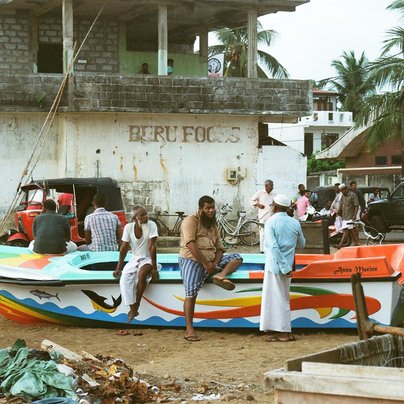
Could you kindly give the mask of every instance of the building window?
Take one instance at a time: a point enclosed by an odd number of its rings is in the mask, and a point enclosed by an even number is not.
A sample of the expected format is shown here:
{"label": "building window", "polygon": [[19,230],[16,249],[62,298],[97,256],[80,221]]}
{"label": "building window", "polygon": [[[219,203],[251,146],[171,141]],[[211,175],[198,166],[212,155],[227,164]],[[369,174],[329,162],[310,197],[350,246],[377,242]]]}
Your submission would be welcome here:
{"label": "building window", "polygon": [[63,45],[59,44],[50,44],[40,43],[39,45],[37,57],[38,73],[63,73]]}
{"label": "building window", "polygon": [[329,113],[328,114],[328,120],[329,122],[333,122],[334,118],[334,114],[331,112]]}
{"label": "building window", "polygon": [[401,155],[392,155],[391,158],[391,164],[394,165],[400,165],[402,164],[402,160]]}
{"label": "building window", "polygon": [[387,156],[376,156],[375,159],[375,165],[378,166],[387,166]]}

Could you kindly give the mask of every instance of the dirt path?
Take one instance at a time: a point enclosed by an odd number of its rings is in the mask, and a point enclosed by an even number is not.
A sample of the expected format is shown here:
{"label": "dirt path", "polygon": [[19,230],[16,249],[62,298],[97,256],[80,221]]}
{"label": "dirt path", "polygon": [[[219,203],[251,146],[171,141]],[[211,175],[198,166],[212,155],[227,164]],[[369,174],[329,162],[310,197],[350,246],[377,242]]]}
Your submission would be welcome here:
{"label": "dirt path", "polygon": [[177,397],[186,400],[201,392],[205,394],[220,393],[221,399],[215,403],[224,401],[245,402],[254,398],[255,402],[262,403],[272,402],[272,393],[264,388],[263,372],[281,367],[286,359],[320,351],[357,340],[356,331],[319,331],[297,330],[296,335],[299,341],[286,343],[270,343],[265,341],[265,337],[252,330],[199,330],[198,334],[203,340],[196,343],[185,342],[182,329],[163,329],[143,328],[143,336],[117,336],[114,329],[75,328],[62,326],[23,326],[0,317],[0,349],[9,346],[18,338],[24,338],[30,348],[39,348],[42,341],[48,339],[73,351],[79,352],[84,351],[94,354],[110,355],[122,359],[146,380],[154,384],[166,384],[175,380],[182,388]]}

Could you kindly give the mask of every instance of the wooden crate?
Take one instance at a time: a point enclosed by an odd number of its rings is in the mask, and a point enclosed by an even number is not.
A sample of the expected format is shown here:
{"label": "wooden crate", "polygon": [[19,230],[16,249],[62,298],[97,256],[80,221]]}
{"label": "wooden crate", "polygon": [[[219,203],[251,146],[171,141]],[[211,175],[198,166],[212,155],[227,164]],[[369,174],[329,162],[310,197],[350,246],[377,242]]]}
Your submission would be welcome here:
{"label": "wooden crate", "polygon": [[336,403],[340,404],[353,403],[357,404],[372,403],[399,403],[404,401],[404,337],[384,335],[351,344],[347,344],[337,348],[315,354],[293,359],[287,361],[284,368],[265,373],[265,382],[267,386],[274,389],[275,403],[290,404],[313,404]]}
{"label": "wooden crate", "polygon": [[296,253],[305,254],[330,254],[330,247],[328,235],[328,222],[324,220],[320,222],[300,222],[306,242],[306,245],[304,249],[298,249]]}

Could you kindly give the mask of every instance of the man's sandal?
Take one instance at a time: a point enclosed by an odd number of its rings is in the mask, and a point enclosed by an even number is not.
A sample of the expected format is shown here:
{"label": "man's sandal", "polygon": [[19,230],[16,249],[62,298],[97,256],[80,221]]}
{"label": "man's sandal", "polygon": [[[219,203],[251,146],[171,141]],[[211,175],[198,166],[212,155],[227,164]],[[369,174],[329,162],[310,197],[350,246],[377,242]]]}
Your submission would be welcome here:
{"label": "man's sandal", "polygon": [[197,342],[202,340],[196,335],[185,335],[184,338],[186,341],[191,342]]}

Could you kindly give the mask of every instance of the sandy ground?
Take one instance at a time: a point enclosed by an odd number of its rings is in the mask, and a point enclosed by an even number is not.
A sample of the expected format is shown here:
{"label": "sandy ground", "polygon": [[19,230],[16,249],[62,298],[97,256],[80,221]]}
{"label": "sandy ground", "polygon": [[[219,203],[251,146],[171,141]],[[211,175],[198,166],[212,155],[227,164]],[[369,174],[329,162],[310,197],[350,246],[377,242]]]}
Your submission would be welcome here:
{"label": "sandy ground", "polygon": [[211,330],[199,329],[198,334],[203,340],[194,344],[183,340],[183,329],[143,328],[143,336],[117,336],[114,329],[75,328],[62,326],[30,326],[20,325],[0,317],[0,349],[12,345],[18,337],[24,339],[30,348],[38,348],[45,338],[76,352],[85,351],[94,354],[110,355],[122,359],[129,365],[143,378],[154,384],[166,384],[174,381],[182,387],[180,393],[174,397],[187,402],[197,393],[211,394],[220,393],[221,399],[213,402],[246,402],[254,398],[255,402],[264,403],[273,402],[273,393],[265,388],[263,375],[266,371],[282,367],[285,360],[328,349],[357,340],[356,331],[342,331],[294,330],[298,341],[285,343],[266,342],[265,337],[254,330]]}

